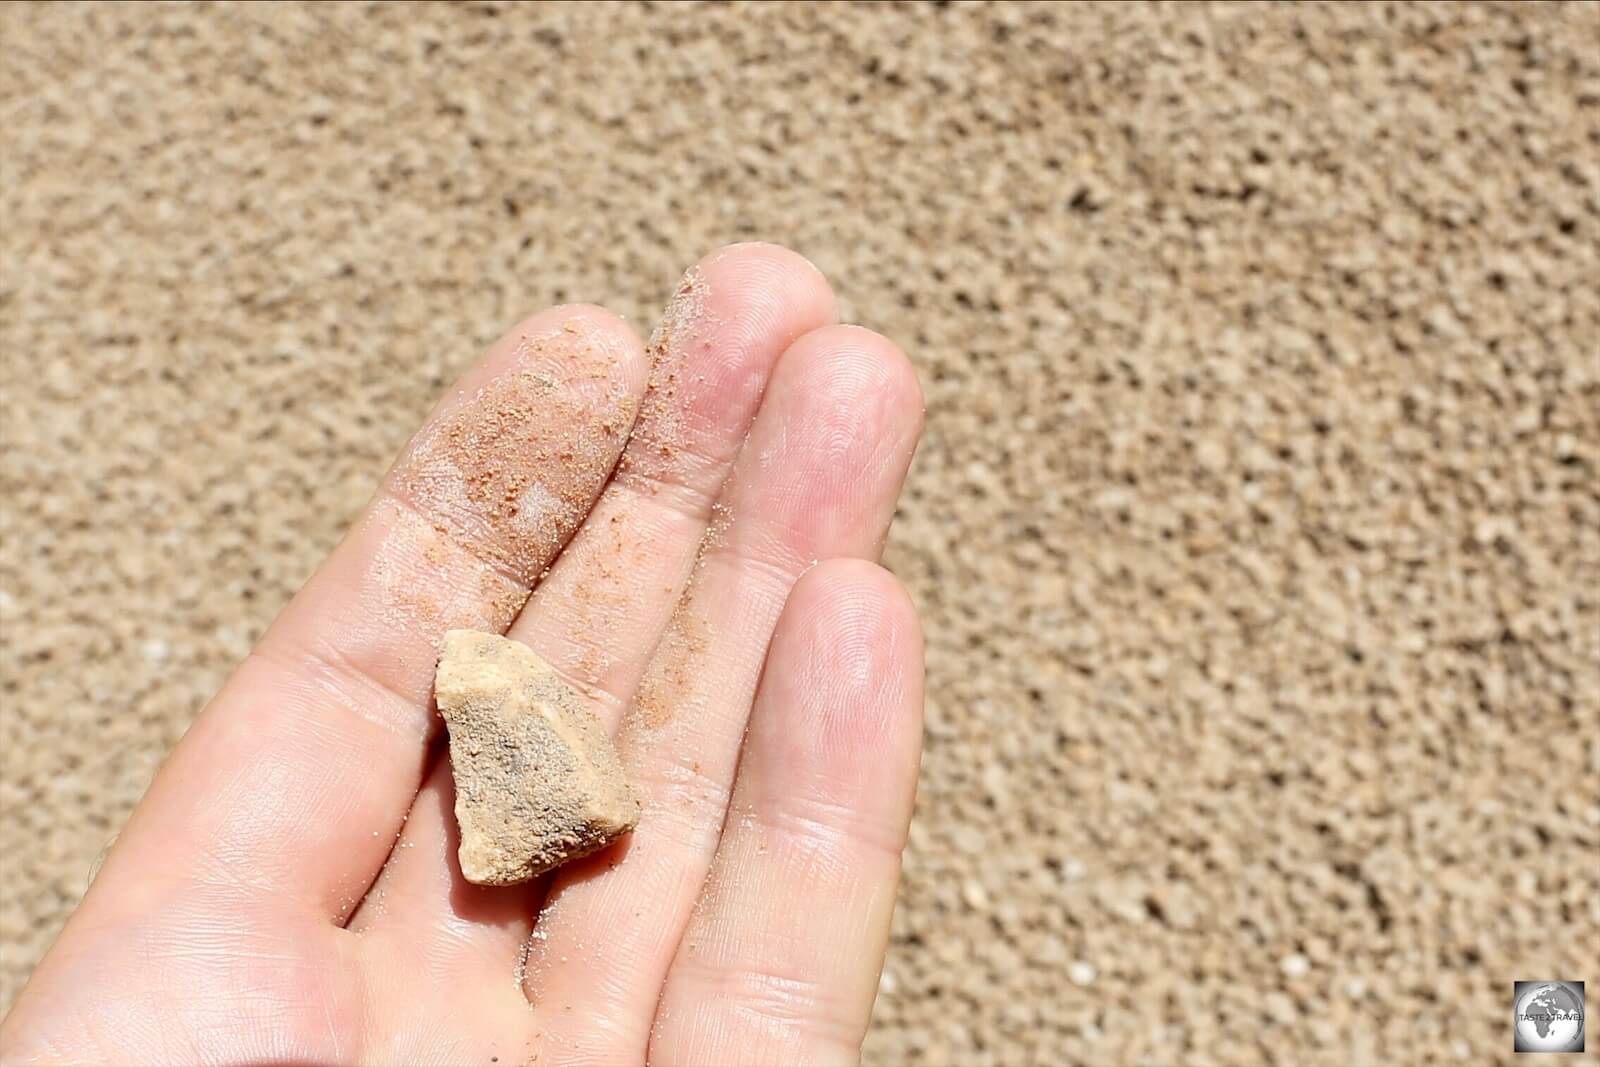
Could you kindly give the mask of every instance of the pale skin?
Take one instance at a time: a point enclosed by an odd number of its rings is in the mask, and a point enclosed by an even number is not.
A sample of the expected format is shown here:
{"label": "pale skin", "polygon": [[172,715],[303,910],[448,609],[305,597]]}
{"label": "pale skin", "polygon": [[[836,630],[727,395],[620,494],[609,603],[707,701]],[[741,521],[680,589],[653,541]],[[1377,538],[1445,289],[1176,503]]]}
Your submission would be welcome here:
{"label": "pale skin", "polygon": [[[856,1062],[876,991],[912,805],[921,738],[922,644],[914,609],[898,582],[876,564],[923,420],[921,394],[906,356],[875,332],[836,324],[830,286],[804,258],[772,245],[733,245],[694,270],[654,354],[622,320],[596,306],[559,306],[529,318],[495,344],[435,410],[360,519],[182,739],[121,834],[86,896],[0,1027],[3,1063],[807,1064]],[[525,887],[474,887],[457,867],[452,784],[430,691],[438,639],[452,625],[501,631],[529,645],[577,686],[612,735],[646,806],[632,838]]]}

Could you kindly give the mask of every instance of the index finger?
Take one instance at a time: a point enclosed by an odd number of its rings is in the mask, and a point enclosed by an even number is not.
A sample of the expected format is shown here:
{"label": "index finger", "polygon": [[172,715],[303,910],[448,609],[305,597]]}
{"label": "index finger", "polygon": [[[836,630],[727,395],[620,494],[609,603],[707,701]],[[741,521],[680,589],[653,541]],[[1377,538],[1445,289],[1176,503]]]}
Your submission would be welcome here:
{"label": "index finger", "polygon": [[581,523],[617,461],[644,390],[648,370],[642,343],[624,323],[599,307],[557,307],[531,318],[497,342],[439,405],[394,466],[367,510],[180,743],[138,809],[96,882],[96,890],[137,874],[142,894],[188,879],[225,880],[243,893],[302,903],[337,920],[347,914],[381,866],[419,784],[434,726],[429,697],[439,637],[452,626],[503,632],[540,575]]}

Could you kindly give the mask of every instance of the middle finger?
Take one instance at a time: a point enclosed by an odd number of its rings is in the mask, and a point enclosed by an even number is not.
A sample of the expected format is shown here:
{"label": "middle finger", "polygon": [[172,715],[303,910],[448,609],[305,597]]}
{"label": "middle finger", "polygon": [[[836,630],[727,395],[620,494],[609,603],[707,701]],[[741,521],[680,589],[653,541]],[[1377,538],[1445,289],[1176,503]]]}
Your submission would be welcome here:
{"label": "middle finger", "polygon": [[723,497],[730,526],[711,545],[645,677],[618,739],[624,768],[645,797],[645,810],[620,863],[614,854],[575,864],[557,873],[528,957],[527,986],[539,1029],[561,1057],[588,1062],[642,1062],[658,995],[717,845],[744,730],[773,627],[796,579],[816,559],[850,556],[876,558],[922,424],[921,394],[906,357],[878,334],[838,325],[809,333],[785,353]]}

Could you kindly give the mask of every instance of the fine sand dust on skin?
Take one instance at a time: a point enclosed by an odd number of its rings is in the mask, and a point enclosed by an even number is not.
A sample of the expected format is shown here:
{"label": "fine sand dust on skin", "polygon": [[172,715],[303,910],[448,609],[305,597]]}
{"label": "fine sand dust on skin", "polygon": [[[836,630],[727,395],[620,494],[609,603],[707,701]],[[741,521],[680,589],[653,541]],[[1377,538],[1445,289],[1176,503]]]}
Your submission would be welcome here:
{"label": "fine sand dust on skin", "polygon": [[712,518],[698,546],[688,585],[675,603],[668,625],[630,707],[630,719],[652,729],[663,728],[697,698],[694,693],[696,679],[711,646],[712,630],[709,622],[691,607],[697,579],[704,569],[708,551],[723,544],[734,517],[730,506],[717,502],[712,504]]}
{"label": "fine sand dust on skin", "polygon": [[649,542],[629,529],[623,515],[614,515],[606,523],[584,527],[578,536],[602,547],[585,557],[588,563],[574,585],[568,605],[571,609],[574,638],[582,646],[573,670],[578,678],[592,687],[599,685],[612,664],[612,657],[604,650],[603,635],[616,632],[639,594],[635,578],[644,554],[652,550]]}
{"label": "fine sand dust on skin", "polygon": [[416,440],[391,477],[391,490],[407,499],[442,531],[526,587],[536,583],[546,564],[579,526],[611,469],[635,410],[625,384],[618,379],[615,354],[587,335],[579,322],[556,333],[522,340],[511,371],[499,375],[449,411]]}
{"label": "fine sand dust on skin", "polygon": [[[681,384],[678,366],[691,346],[709,347],[717,322],[707,312],[709,289],[698,268],[689,270],[668,307],[651,342],[658,370],[646,398],[634,439],[642,445],[636,450],[630,446],[625,475],[636,479],[647,471],[656,478],[670,478],[674,461],[682,463],[681,405],[674,403]],[[689,604],[697,575],[701,572],[708,548],[721,544],[733,518],[730,508],[719,500],[712,503],[710,521],[697,549],[688,584],[675,604],[668,626],[630,708],[630,717],[653,729],[667,725],[691,696],[694,677],[710,645],[710,624],[694,614]]]}
{"label": "fine sand dust on skin", "polygon": [[[694,266],[684,273],[647,346],[652,365],[648,384],[623,455],[617,465],[617,477],[639,492],[653,494],[690,477],[685,449],[684,392],[701,384],[687,378],[686,363],[696,348],[708,348],[719,322],[709,309],[711,291],[702,271]],[[652,547],[628,529],[625,517],[618,515],[603,529],[585,530],[582,536],[602,539],[606,546],[575,588],[572,605],[581,628],[603,627],[643,596],[656,596],[656,591],[636,587],[639,555]],[[653,726],[670,720],[673,708],[686,692],[693,658],[707,648],[706,628],[689,620],[684,597],[679,598],[649,669],[631,703],[632,712]],[[592,647],[582,654],[578,669],[593,681],[609,666]],[[718,539],[731,520],[725,505],[713,503],[711,526]],[[695,573],[703,559],[706,542],[703,538],[696,558]]]}
{"label": "fine sand dust on skin", "polygon": [[[584,523],[564,553],[572,568],[555,587],[545,586],[546,595],[557,595],[565,620],[560,632],[576,646],[571,675],[589,686],[591,695],[604,700],[601,690],[615,659],[610,651],[619,633],[636,624],[642,601],[659,599],[664,587],[645,587],[640,576],[663,572],[654,556],[662,550],[642,523],[658,493],[672,491],[689,476],[690,457],[684,445],[689,435],[681,403],[700,383],[686,371],[687,360],[710,341],[719,321],[709,311],[710,287],[698,266],[683,275],[660,317],[646,350],[650,363],[647,386],[616,469],[617,488],[628,490],[613,497],[613,506]],[[675,596],[676,588],[666,585],[664,592]]]}
{"label": "fine sand dust on skin", "polygon": [[669,624],[631,706],[630,719],[652,729],[666,727],[681,713],[693,713],[693,701],[700,699],[695,693],[698,670],[710,647],[711,631],[708,623],[693,612],[689,605],[692,586],[676,604]]}
{"label": "fine sand dust on skin", "polygon": [[707,346],[718,322],[708,312],[709,286],[698,266],[686,271],[649,341],[648,350],[651,360],[650,378],[624,455],[618,466],[618,474],[636,481],[669,480],[680,467],[686,431],[679,392],[693,385],[685,379],[685,358],[692,344]]}
{"label": "fine sand dust on skin", "polygon": [[[494,567],[485,567],[475,559],[462,559],[463,550],[448,539],[448,535],[407,507],[380,498],[370,521],[386,527],[379,550],[374,553],[370,577],[376,588],[377,610],[386,628],[427,638],[430,648],[435,637],[452,628],[495,630],[507,626],[526,600],[529,591]],[[465,582],[451,580],[463,572],[474,576]]]}

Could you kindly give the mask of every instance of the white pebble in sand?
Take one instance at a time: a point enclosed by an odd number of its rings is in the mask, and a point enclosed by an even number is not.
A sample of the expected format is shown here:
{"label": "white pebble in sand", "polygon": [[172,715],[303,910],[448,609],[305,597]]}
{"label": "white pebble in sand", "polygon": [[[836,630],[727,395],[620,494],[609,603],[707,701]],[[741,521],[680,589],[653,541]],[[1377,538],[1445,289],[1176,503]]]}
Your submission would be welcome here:
{"label": "white pebble in sand", "polygon": [[1310,962],[1305,955],[1297,953],[1285,957],[1281,962],[1281,968],[1284,974],[1290,977],[1299,977],[1305,975],[1310,970]]}
{"label": "white pebble in sand", "polygon": [[1085,987],[1093,983],[1097,977],[1097,970],[1094,965],[1086,961],[1079,960],[1071,964],[1068,970],[1068,976],[1073,983],[1081,987]]}

